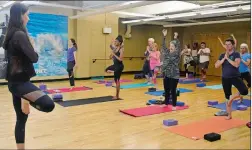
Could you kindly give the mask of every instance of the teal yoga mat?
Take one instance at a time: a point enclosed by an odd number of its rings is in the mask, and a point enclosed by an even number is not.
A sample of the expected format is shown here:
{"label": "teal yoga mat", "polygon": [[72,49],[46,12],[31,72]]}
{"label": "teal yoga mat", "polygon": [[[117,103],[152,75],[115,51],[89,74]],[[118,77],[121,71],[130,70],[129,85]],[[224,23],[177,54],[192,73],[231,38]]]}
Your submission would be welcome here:
{"label": "teal yoga mat", "polygon": [[[206,86],[202,88],[212,89],[215,90],[219,89],[223,89],[222,84],[220,84],[218,85]],[[233,85],[232,87],[234,87]]]}
{"label": "teal yoga mat", "polygon": [[[134,84],[129,84],[121,85],[120,87],[121,89],[125,89],[138,88],[145,87],[154,86],[154,84],[140,83],[136,83]],[[114,85],[113,87],[115,87]]]}

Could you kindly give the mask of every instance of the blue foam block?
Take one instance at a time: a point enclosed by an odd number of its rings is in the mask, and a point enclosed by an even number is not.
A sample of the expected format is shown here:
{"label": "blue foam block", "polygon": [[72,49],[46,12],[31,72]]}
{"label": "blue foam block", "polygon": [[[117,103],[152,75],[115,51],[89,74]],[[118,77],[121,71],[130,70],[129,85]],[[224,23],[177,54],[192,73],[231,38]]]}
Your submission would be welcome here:
{"label": "blue foam block", "polygon": [[[120,87],[121,89],[125,89],[138,88],[145,87],[154,86],[154,84],[140,83],[136,83],[134,84],[129,84],[121,85]],[[115,87],[114,85],[113,87]]]}
{"label": "blue foam block", "polygon": [[186,103],[177,101],[176,106],[184,106],[185,104]]}
{"label": "blue foam block", "polygon": [[[233,111],[238,110],[238,106],[240,105],[244,105],[248,107],[251,107],[251,100],[245,99],[244,99],[242,103],[237,103],[240,101],[238,100],[233,101],[232,105],[232,109]],[[225,110],[226,112],[226,102],[222,103],[220,103],[216,105],[209,105],[209,107],[217,108],[218,109]]]}
{"label": "blue foam block", "polygon": [[[148,94],[154,96],[162,96],[164,92],[165,91],[161,90],[159,91],[151,92],[147,92],[144,94]],[[181,94],[182,93],[193,92],[192,90],[187,89],[183,88],[179,88]]]}
{"label": "blue foam block", "polygon": [[207,85],[204,83],[199,83],[195,85],[198,87],[203,87]]}
{"label": "blue foam block", "polygon": [[112,86],[112,83],[106,83],[105,86],[106,86],[109,87],[107,86]]}
{"label": "blue foam block", "polygon": [[247,106],[243,105],[239,105],[238,107],[237,105],[237,110],[242,110],[240,111],[247,110]]}
{"label": "blue foam block", "polygon": [[218,101],[208,101],[208,105],[217,105],[218,103]]}
{"label": "blue foam block", "polygon": [[153,104],[155,104],[157,100],[153,99],[152,99],[148,101],[148,103]]}
{"label": "blue foam block", "polygon": [[63,99],[63,95],[59,93],[57,93],[53,95],[53,98],[54,100]]}
{"label": "blue foam block", "polygon": [[178,121],[173,119],[169,119],[167,120],[163,120],[163,124],[166,126],[173,126],[178,124]]}

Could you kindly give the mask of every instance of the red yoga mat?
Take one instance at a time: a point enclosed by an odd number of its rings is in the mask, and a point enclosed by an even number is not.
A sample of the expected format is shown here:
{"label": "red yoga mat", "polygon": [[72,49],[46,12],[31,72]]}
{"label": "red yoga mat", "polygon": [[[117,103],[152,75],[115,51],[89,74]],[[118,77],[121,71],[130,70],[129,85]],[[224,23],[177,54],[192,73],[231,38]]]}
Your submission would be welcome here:
{"label": "red yoga mat", "polygon": [[221,117],[219,116],[217,117],[212,117],[207,119],[194,122],[184,125],[173,126],[173,127],[168,128],[168,131],[175,133],[180,135],[194,140],[198,140],[204,137],[204,135],[213,132],[218,133],[234,128],[245,125],[248,122],[243,120],[232,118],[234,119],[228,120],[226,120],[225,117]]}
{"label": "red yoga mat", "polygon": [[68,87],[68,88],[53,89],[52,89],[45,91],[49,94],[60,93],[72,92],[79,91],[92,90],[92,88],[87,87],[83,86],[81,87],[76,87],[72,88],[72,89]]}
{"label": "red yoga mat", "polygon": [[[98,81],[97,81],[94,83],[101,84],[105,84],[110,81],[112,81],[113,84],[114,82],[114,80],[101,80],[105,82],[103,83],[102,83]],[[132,80],[124,79],[122,79],[121,78],[120,83],[132,82]]]}
{"label": "red yoga mat", "polygon": [[[138,117],[151,115],[163,113],[167,112],[171,112],[172,111],[172,107],[173,106],[169,105],[164,107],[158,106],[151,106],[136,108],[132,109],[120,110],[119,111],[123,113],[134,117]],[[190,107],[188,106],[177,106],[176,108],[177,110],[175,111],[186,109]]]}

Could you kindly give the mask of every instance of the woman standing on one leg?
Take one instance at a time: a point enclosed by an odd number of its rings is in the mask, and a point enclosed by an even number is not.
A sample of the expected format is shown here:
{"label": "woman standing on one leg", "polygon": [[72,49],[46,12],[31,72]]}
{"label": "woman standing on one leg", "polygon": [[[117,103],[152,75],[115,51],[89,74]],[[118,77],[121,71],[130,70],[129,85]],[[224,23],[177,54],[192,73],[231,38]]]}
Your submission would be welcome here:
{"label": "woman standing on one leg", "polygon": [[110,57],[111,58],[112,58],[114,63],[113,65],[106,68],[106,72],[110,73],[114,73],[114,80],[116,84],[116,96],[112,99],[119,99],[120,85],[120,79],[122,72],[124,68],[123,61],[123,54],[124,50],[123,45],[123,39],[121,35],[119,35],[113,43],[115,45],[111,44],[110,47],[112,50]]}
{"label": "woman standing on one leg", "polygon": [[245,79],[247,83],[248,88],[251,88],[251,80],[250,67],[249,69],[251,61],[251,56],[248,49],[248,45],[244,43],[240,45],[240,49],[241,61],[240,65],[239,70],[241,74],[241,79],[243,80]]}
{"label": "woman standing on one leg", "polygon": [[184,56],[184,60],[182,61],[184,61],[184,65],[186,76],[187,79],[188,77],[188,69],[191,63],[192,60],[193,62],[193,59],[191,53],[190,45],[185,45],[185,49],[181,52],[181,56],[182,54]]}
{"label": "woman standing on one leg", "polygon": [[13,103],[16,115],[15,137],[18,150],[19,149],[25,149],[25,127],[29,112],[29,104],[40,111],[46,112],[50,112],[54,109],[55,105],[51,98],[30,82],[30,78],[36,75],[33,65],[34,62],[35,64],[38,60],[38,55],[35,51],[29,39],[26,27],[27,22],[29,21],[28,12],[28,7],[20,3],[14,3],[10,9],[10,20],[8,25],[7,34],[4,42],[3,47],[7,52],[8,63],[7,70],[7,75],[6,80],[8,80],[8,88],[12,95],[13,99]]}
{"label": "woman standing on one leg", "polygon": [[77,45],[74,39],[70,39],[69,42],[69,48],[67,52],[67,69],[69,77],[70,86],[74,87],[75,86],[74,75],[74,67],[75,69],[77,65],[76,64],[76,57]]}
{"label": "woman standing on one leg", "polygon": [[156,84],[156,78],[160,65],[160,52],[158,48],[158,46],[155,42],[153,46],[153,51],[151,51],[149,56],[150,58],[150,67],[152,74],[152,79],[154,84]]}
{"label": "woman standing on one leg", "polygon": [[152,80],[152,75],[150,67],[150,62],[149,58],[150,60],[149,56],[151,51],[152,51],[154,42],[155,40],[153,38],[149,38],[148,41],[148,45],[144,54],[145,58],[146,57],[143,67],[143,72],[147,80],[147,83],[150,84],[151,84]]}
{"label": "woman standing on one leg", "polygon": [[175,32],[174,35],[174,40],[170,42],[170,46],[169,50],[166,46],[165,39],[166,41],[167,30],[163,30],[163,35],[164,35],[162,47],[163,48],[162,51],[163,59],[162,70],[164,78],[163,81],[165,92],[165,105],[167,105],[169,104],[170,92],[172,96],[172,106],[173,104],[172,110],[176,110],[177,95],[176,94],[178,81],[179,81],[180,74],[179,70],[180,54],[181,53],[180,42],[178,39],[178,33]]}
{"label": "woman standing on one leg", "polygon": [[[237,52],[235,52],[234,44],[235,44],[233,40],[231,39],[229,39],[225,41],[225,44],[226,52],[220,55],[219,60],[215,63],[215,67],[217,68],[221,66],[222,66],[222,84],[226,99],[227,100],[226,107],[228,115],[227,119],[231,119],[232,117],[231,110],[232,112],[231,108],[233,100],[237,98],[242,98],[242,95],[246,95],[248,94],[248,90],[246,86],[241,79],[240,76],[239,68],[241,59],[240,58],[240,54]],[[239,93],[232,95],[232,85],[234,85],[237,89],[239,92]]]}
{"label": "woman standing on one leg", "polygon": [[197,56],[198,50],[198,43],[193,43],[192,51],[192,55],[194,63],[194,78],[196,75],[196,68],[198,64],[198,54]]}
{"label": "woman standing on one leg", "polygon": [[200,61],[199,59],[200,63],[199,66],[201,70],[201,77],[202,75],[201,80],[202,81],[206,79],[206,74],[209,64],[210,49],[208,48],[206,48],[206,43],[204,42],[201,43],[201,48],[198,52],[198,53],[200,56]]}

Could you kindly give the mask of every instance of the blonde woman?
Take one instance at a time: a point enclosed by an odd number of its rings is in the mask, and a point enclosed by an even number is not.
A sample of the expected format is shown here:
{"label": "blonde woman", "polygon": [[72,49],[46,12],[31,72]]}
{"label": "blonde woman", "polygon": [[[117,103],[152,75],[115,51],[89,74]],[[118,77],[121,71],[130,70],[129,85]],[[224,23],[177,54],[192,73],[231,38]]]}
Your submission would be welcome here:
{"label": "blonde woman", "polygon": [[250,89],[251,85],[251,80],[250,67],[249,69],[251,61],[251,56],[248,49],[248,45],[244,43],[243,42],[240,46],[241,64],[240,62],[239,70],[241,74],[241,79],[243,80],[245,79],[247,83],[247,85]]}
{"label": "blonde woman", "polygon": [[186,76],[187,79],[188,77],[188,69],[191,63],[192,60],[193,62],[192,52],[190,48],[190,47],[189,43],[188,45],[185,45],[184,49],[181,53],[181,55],[185,56],[182,58],[184,58],[183,62],[184,60],[184,65]]}
{"label": "blonde woman", "polygon": [[157,44],[155,42],[153,45],[153,50],[151,51],[149,56],[150,60],[150,68],[153,75],[152,78],[154,84],[156,84],[156,77],[159,70],[160,64],[160,52]]}

